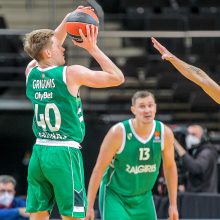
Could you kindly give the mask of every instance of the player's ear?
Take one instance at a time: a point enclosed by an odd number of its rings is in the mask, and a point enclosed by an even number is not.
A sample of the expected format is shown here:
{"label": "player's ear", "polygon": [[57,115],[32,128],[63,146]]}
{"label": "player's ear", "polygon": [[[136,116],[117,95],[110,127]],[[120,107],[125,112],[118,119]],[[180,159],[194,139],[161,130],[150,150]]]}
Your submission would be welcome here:
{"label": "player's ear", "polygon": [[43,59],[47,58],[51,58],[52,55],[50,50],[46,48],[42,50],[41,55]]}

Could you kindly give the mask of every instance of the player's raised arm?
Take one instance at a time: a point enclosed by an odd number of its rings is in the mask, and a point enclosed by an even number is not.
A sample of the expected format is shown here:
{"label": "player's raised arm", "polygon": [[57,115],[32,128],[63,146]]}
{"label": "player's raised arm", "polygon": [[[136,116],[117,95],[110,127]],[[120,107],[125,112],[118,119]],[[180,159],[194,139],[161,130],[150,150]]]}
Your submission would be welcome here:
{"label": "player's raised arm", "polygon": [[[67,35],[66,29],[65,26],[66,20],[69,14],[67,14],[62,21],[54,31],[54,36],[57,38],[61,45],[62,45]],[[27,66],[25,71],[25,75],[27,75],[33,67],[37,66],[38,64],[36,60],[34,59],[30,61]]]}
{"label": "player's raised arm", "polygon": [[99,63],[103,71],[94,71],[89,69],[85,67],[73,65],[73,66],[68,67],[68,70],[67,70],[70,83],[72,81],[73,85],[78,85],[79,86],[83,85],[96,88],[102,88],[116,86],[122,84],[124,81],[124,76],[120,69],[101,51],[97,45],[97,42],[98,28],[93,25],[91,26],[87,25],[87,36],[86,36],[80,31],[81,36],[84,42],[80,43],[73,41],[75,45],[76,45],[87,50],[90,55]]}
{"label": "player's raised arm", "polygon": [[219,85],[207,75],[204,71],[181,60],[171,53],[162,45],[154,38],[152,38],[152,42],[154,47],[159,51],[162,56],[162,59],[164,59],[168,61],[184,76],[198,85],[214,100],[218,103],[220,104],[220,85]]}
{"label": "player's raised arm", "polygon": [[179,219],[178,215],[177,206],[177,182],[178,180],[177,175],[177,171],[176,164],[174,158],[174,137],[172,132],[171,129],[166,126],[165,127],[164,145],[163,156],[163,163],[164,173],[168,190],[170,206],[169,209],[169,220],[177,220]]}
{"label": "player's raised arm", "polygon": [[66,29],[65,25],[66,27],[66,20],[70,13],[68,13],[64,18],[57,28],[55,29],[54,34],[55,32],[55,37],[57,38],[61,45],[63,44],[65,40],[67,35]]}
{"label": "player's raised arm", "polygon": [[94,220],[94,204],[97,192],[102,179],[104,173],[107,167],[108,166],[119,149],[122,143],[123,134],[122,127],[119,125],[114,125],[109,131],[105,137],[102,143],[98,157],[97,161],[92,173],[89,184],[88,191],[88,205],[87,214],[85,220]]}

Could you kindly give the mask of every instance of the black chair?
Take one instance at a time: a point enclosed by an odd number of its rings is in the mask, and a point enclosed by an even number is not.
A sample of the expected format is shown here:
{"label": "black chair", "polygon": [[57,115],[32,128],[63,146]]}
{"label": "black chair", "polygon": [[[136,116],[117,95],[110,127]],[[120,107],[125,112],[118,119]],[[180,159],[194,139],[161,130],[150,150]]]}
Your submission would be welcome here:
{"label": "black chair", "polygon": [[203,13],[195,14],[191,13],[188,18],[188,26],[189,30],[215,30],[216,28],[216,22],[219,22],[217,21],[216,20],[216,15],[214,15],[210,13]]}
{"label": "black chair", "polygon": [[190,98],[192,93],[199,90],[199,87],[190,81],[182,77],[182,79],[175,83],[173,87],[173,101],[176,102],[176,101],[181,102],[189,102]]}
{"label": "black chair", "polygon": [[220,1],[218,0],[193,0],[196,1],[199,7],[220,7]]}
{"label": "black chair", "polygon": [[161,61],[162,60],[156,60],[152,61],[148,61],[145,65],[145,69],[146,77],[152,77],[157,76],[161,73],[165,73],[171,71],[175,70],[174,69],[172,65],[170,63]]}
{"label": "black chair", "polygon": [[123,72],[124,72],[126,76],[130,76],[137,77],[138,79],[138,74],[139,70],[143,69],[144,71],[145,66],[148,61],[146,57],[144,56],[136,56],[132,57],[128,57],[125,64],[121,68]]}
{"label": "black chair", "polygon": [[134,0],[136,1],[132,0],[121,0],[121,6],[126,9],[127,8],[133,7],[134,8],[142,7],[145,8],[154,6],[155,2],[159,1],[157,0]]}
{"label": "black chair", "polygon": [[126,9],[125,17],[123,21],[123,28],[127,30],[144,30],[144,20],[148,13],[150,13],[150,10],[147,8],[142,8],[130,7]]}
{"label": "black chair", "polygon": [[204,92],[200,90],[198,91],[196,91],[191,94],[190,101],[190,108],[192,112],[207,112],[207,114],[209,113],[218,112],[220,109],[219,105]]}
{"label": "black chair", "polygon": [[172,89],[175,83],[180,81],[178,80],[180,80],[182,76],[181,77],[179,73],[172,71],[168,71],[170,72],[163,72],[158,75],[157,86],[158,89]]}
{"label": "black chair", "polygon": [[173,14],[175,13],[169,14],[164,13],[162,14],[149,14],[145,17],[144,24],[144,29],[150,31],[172,31],[170,30],[177,31],[184,31],[186,28],[186,20],[185,16],[181,15]]}

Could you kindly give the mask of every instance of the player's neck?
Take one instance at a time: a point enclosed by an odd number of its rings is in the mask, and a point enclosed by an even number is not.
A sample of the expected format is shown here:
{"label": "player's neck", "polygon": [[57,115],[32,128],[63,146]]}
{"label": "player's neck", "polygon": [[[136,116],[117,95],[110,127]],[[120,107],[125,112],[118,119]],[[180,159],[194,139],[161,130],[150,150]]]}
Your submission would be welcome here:
{"label": "player's neck", "polygon": [[150,134],[153,128],[153,121],[149,123],[144,123],[139,121],[135,119],[133,119],[132,122],[133,127],[135,131],[140,137],[145,138]]}
{"label": "player's neck", "polygon": [[52,61],[48,60],[42,60],[44,61],[39,61],[38,63],[40,68],[44,69],[52,66],[56,66],[55,65]]}

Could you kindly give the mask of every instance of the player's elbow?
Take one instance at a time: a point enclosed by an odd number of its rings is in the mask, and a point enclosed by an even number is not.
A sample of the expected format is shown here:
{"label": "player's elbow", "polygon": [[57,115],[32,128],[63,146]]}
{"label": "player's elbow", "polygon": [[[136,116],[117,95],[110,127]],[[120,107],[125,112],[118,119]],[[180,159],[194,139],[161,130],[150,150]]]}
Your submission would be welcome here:
{"label": "player's elbow", "polygon": [[220,97],[214,97],[216,96],[212,97],[214,101],[218,104],[220,104]]}
{"label": "player's elbow", "polygon": [[125,80],[124,76],[121,71],[121,74],[115,78],[117,79],[114,80],[115,86],[117,86],[122,84],[126,81]]}

